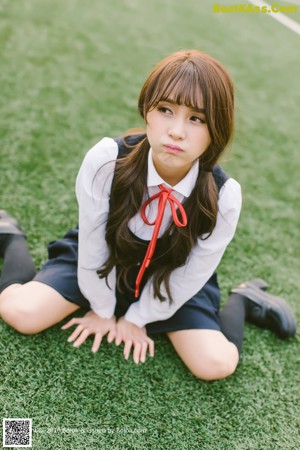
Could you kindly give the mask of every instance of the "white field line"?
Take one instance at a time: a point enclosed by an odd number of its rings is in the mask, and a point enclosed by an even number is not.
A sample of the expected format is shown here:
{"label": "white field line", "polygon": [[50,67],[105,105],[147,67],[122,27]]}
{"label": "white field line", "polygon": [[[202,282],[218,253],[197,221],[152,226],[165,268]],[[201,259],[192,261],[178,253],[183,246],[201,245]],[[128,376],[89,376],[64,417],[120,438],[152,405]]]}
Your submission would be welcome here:
{"label": "white field line", "polygon": [[291,5],[300,5],[300,1],[298,0],[291,0],[293,1],[289,0],[281,0],[281,3],[288,3],[289,5],[293,4]]}
{"label": "white field line", "polygon": [[[272,17],[293,31],[300,35],[300,24],[283,14],[279,12],[275,12],[277,13],[271,11],[271,12],[267,14]],[[271,5],[261,0],[247,0],[251,3],[256,6],[265,6],[269,9],[271,10]]]}

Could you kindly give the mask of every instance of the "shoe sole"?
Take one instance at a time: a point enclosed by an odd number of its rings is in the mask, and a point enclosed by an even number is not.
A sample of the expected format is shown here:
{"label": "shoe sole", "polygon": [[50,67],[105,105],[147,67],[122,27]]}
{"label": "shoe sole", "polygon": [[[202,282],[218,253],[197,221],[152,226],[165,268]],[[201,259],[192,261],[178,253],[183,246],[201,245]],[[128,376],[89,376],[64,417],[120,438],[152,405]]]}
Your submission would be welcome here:
{"label": "shoe sole", "polygon": [[254,286],[259,289],[264,291],[268,290],[268,288],[269,286],[267,282],[262,279],[258,278],[254,279],[252,279],[241,284],[239,287],[243,285],[248,286]]}
{"label": "shoe sole", "polygon": [[0,234],[7,234],[24,235],[25,237],[25,234],[19,225],[16,219],[11,216],[5,211],[4,210],[0,210]]}

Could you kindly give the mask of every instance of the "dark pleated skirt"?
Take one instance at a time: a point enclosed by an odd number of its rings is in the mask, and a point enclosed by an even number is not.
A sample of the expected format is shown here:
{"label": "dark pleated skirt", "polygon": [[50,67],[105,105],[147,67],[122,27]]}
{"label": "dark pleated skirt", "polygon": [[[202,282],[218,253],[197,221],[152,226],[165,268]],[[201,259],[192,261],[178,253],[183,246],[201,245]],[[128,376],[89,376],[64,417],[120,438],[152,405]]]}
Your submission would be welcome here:
{"label": "dark pleated skirt", "polygon": [[[55,241],[49,243],[48,248],[49,259],[35,276],[34,280],[38,281],[50,286],[60,293],[65,299],[85,309],[90,309],[90,305],[88,301],[82,294],[78,286],[77,273],[78,249],[78,229],[76,228],[67,232],[63,239]],[[220,292],[217,280],[217,275],[215,272],[202,289],[182,306],[177,311],[173,316],[166,320],[149,323],[146,326],[148,334],[162,333],[188,329],[203,329],[220,330],[219,314],[220,302]],[[134,300],[131,292],[120,293],[116,288],[116,303],[115,314],[117,318],[123,316]]]}

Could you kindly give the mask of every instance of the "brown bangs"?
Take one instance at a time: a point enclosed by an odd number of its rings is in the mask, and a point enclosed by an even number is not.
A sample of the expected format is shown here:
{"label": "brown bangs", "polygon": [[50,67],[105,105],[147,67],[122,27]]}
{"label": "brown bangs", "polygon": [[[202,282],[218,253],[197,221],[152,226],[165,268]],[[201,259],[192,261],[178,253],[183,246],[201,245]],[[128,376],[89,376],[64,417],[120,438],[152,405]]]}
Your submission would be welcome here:
{"label": "brown bangs", "polygon": [[141,94],[139,102],[139,111],[143,117],[161,101],[171,101],[177,104],[187,106],[196,109],[206,109],[207,101],[207,94],[208,90],[205,81],[205,77],[203,77],[198,65],[191,60],[186,58],[186,53],[182,59],[175,62],[171,59],[167,65],[160,67],[153,71],[146,82]]}
{"label": "brown bangs", "polygon": [[170,73],[169,79],[163,79],[159,80],[155,94],[155,95],[149,102],[150,109],[156,106],[159,101],[165,101],[169,100],[178,104],[197,109],[204,108],[203,99],[204,84],[195,71],[192,62],[179,67],[179,70],[174,73]]}

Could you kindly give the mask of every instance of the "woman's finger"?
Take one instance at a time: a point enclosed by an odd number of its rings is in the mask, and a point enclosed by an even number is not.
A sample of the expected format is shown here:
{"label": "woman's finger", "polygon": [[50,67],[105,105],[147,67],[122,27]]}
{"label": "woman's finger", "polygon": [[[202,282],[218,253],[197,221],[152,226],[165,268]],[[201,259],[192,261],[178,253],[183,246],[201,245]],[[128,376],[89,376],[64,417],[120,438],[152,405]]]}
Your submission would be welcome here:
{"label": "woman's finger", "polygon": [[146,355],[148,346],[148,342],[146,341],[142,342],[141,345],[140,360],[143,364],[144,363],[146,359]]}
{"label": "woman's finger", "polygon": [[84,329],[82,325],[78,325],[71,335],[69,337],[67,340],[68,342],[72,342],[80,335],[83,330]]}
{"label": "woman's finger", "polygon": [[122,341],[122,336],[120,332],[117,332],[116,335],[115,339],[115,343],[118,347],[121,343]]}
{"label": "woman's finger", "polygon": [[70,320],[60,328],[64,330],[69,328],[75,324],[79,324],[81,322],[81,318],[73,318]]}
{"label": "woman's finger", "polygon": [[148,346],[149,350],[149,353],[150,357],[154,357],[154,341],[152,339],[148,338],[147,339]]}
{"label": "woman's finger", "polygon": [[136,342],[134,347],[133,354],[133,359],[136,365],[137,364],[138,364],[140,360],[141,351],[142,347],[142,344],[140,342]]}
{"label": "woman's finger", "polygon": [[124,348],[124,353],[123,351],[124,357],[127,360],[129,357],[132,345],[132,341],[131,340],[127,340],[125,343]]}
{"label": "woman's finger", "polygon": [[103,335],[100,333],[96,333],[95,336],[92,348],[92,352],[95,353],[99,350],[102,340]]}
{"label": "woman's finger", "polygon": [[116,337],[116,330],[110,330],[110,331],[107,336],[107,339],[108,343],[112,343],[113,341]]}
{"label": "woman's finger", "polygon": [[92,332],[88,329],[84,329],[80,335],[74,343],[73,346],[75,347],[79,347],[87,338],[91,333]]}

